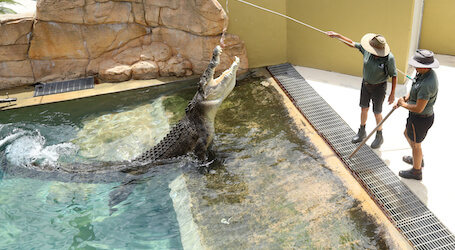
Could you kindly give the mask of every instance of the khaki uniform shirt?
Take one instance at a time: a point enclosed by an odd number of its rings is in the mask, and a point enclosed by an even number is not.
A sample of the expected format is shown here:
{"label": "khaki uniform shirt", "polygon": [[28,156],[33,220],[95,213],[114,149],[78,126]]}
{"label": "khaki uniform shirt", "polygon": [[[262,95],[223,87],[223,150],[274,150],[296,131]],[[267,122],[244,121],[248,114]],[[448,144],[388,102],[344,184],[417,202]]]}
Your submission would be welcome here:
{"label": "khaki uniform shirt", "polygon": [[362,47],[360,43],[355,43],[355,47],[359,49],[359,50],[363,55],[363,77],[366,82],[370,84],[376,84],[383,83],[387,81],[389,77],[397,76],[397,73],[395,59],[392,53],[385,57],[376,57],[372,54],[367,51]]}
{"label": "khaki uniform shirt", "polygon": [[433,69],[426,73],[422,75],[418,74],[414,79],[410,92],[408,103],[411,104],[416,104],[417,99],[429,100],[424,110],[417,115],[429,115],[433,114],[433,107],[437,98],[438,88],[438,81],[437,76]]}

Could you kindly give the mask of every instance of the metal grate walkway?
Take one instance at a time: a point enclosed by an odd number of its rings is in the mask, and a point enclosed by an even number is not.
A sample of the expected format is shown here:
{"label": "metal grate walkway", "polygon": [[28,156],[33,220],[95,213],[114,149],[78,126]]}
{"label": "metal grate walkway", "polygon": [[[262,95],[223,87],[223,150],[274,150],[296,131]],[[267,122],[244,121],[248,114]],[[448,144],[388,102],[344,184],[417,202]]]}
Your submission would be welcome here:
{"label": "metal grate walkway", "polygon": [[352,174],[395,226],[416,249],[455,249],[455,237],[435,216],[406,185],[402,183],[399,179],[374,152],[371,148],[365,145],[350,159],[347,158],[356,148],[358,144],[351,144],[351,138],[356,134],[349,126],[305,80],[294,68],[290,63],[266,67],[286,94],[318,133],[328,144],[345,164]]}
{"label": "metal grate walkway", "polygon": [[44,83],[36,85],[35,88],[34,97],[54,94],[67,92],[81,90],[85,89],[94,88],[94,78],[83,78],[85,79],[80,79],[65,81],[48,83]]}

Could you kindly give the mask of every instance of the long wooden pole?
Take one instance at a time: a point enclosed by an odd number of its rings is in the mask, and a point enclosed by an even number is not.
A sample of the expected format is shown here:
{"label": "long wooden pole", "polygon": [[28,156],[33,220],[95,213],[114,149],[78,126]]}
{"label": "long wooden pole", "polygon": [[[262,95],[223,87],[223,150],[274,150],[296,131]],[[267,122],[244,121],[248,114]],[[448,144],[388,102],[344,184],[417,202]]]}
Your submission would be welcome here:
{"label": "long wooden pole", "polygon": [[382,120],[374,129],[359,145],[349,156],[348,159],[349,159],[355,154],[359,151],[359,150],[367,141],[382,125],[390,116],[397,108],[392,108],[392,109]]}
{"label": "long wooden pole", "polygon": [[[268,12],[274,14],[278,15],[287,19],[293,21],[297,23],[305,26],[321,33],[323,33],[327,35],[327,32],[303,22],[296,19],[283,14],[266,8],[260,6],[255,4],[253,4],[244,0],[237,0],[237,1],[242,3]],[[412,80],[412,78],[401,71],[402,70],[397,69],[398,72],[402,74],[408,78]],[[352,46],[354,45],[340,38],[337,38],[338,40]],[[226,8],[228,8],[228,1],[230,0],[226,0]]]}

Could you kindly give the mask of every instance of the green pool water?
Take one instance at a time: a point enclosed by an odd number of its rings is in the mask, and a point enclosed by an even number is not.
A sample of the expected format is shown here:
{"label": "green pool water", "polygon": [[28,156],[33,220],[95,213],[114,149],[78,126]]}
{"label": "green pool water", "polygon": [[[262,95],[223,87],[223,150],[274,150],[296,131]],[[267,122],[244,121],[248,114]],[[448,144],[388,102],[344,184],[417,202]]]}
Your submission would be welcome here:
{"label": "green pool water", "polygon": [[275,89],[262,79],[248,78],[240,81],[218,111],[216,122],[216,135],[210,152],[211,164],[205,168],[190,159],[154,166],[136,181],[134,191],[109,214],[109,194],[121,184],[120,180],[109,175],[97,177],[86,182],[40,175],[14,173],[14,165],[33,162],[50,165],[60,162],[82,162],[119,161],[133,158],[157,143],[184,114],[185,107],[196,91],[195,82],[181,82],[150,88],[53,104],[0,112],[0,146],[2,162],[0,185],[0,249],[182,249],[184,245],[171,193],[170,183],[183,174],[191,200],[191,217],[197,226],[202,246],[211,249],[318,249],[322,248],[345,249],[388,249],[383,227],[362,211],[360,204],[349,192],[337,175],[325,165],[317,150],[294,124]]}

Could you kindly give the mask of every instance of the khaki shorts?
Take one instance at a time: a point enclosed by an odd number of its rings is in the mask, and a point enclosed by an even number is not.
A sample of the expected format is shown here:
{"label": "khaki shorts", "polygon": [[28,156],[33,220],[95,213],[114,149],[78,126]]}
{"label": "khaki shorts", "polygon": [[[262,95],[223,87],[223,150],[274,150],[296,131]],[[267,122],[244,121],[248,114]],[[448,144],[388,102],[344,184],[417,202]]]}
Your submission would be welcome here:
{"label": "khaki shorts", "polygon": [[434,114],[433,114],[429,116],[420,116],[415,114],[409,113],[409,117],[407,118],[406,131],[408,138],[412,141],[417,143],[421,143],[425,138],[429,129],[430,129],[434,122]]}
{"label": "khaki shorts", "polygon": [[362,83],[360,99],[360,107],[365,108],[369,108],[370,106],[370,100],[372,101],[373,105],[373,111],[376,115],[382,113],[382,108],[385,97],[387,86],[386,82],[378,84],[369,84],[364,80],[363,79]]}

